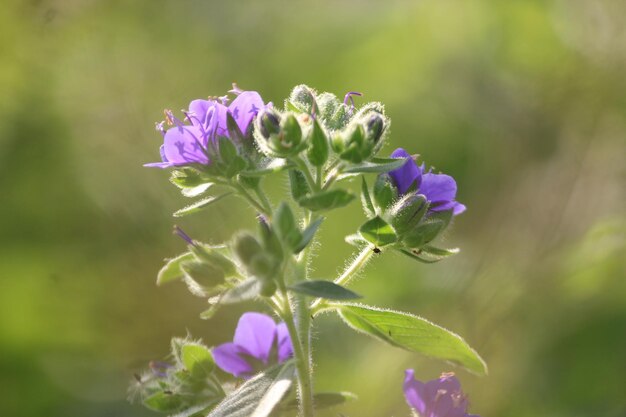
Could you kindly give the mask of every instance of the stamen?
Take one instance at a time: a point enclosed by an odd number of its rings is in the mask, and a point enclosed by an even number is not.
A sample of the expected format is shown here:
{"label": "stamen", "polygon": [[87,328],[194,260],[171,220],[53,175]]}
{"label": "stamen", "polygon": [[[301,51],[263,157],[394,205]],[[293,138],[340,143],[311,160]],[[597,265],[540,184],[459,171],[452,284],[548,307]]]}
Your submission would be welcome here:
{"label": "stamen", "polygon": [[232,89],[227,92],[237,95],[238,95],[244,92],[244,90],[240,89],[236,83],[232,83]]}
{"label": "stamen", "polygon": [[166,121],[163,121],[159,122],[155,122],[155,129],[161,133],[164,137],[166,132],[164,127],[163,126],[165,122]]}
{"label": "stamen", "polygon": [[355,105],[353,96],[362,96],[363,94],[359,92],[349,91],[344,97],[344,104],[347,105],[349,100],[351,103],[351,105],[352,111],[355,107]]}

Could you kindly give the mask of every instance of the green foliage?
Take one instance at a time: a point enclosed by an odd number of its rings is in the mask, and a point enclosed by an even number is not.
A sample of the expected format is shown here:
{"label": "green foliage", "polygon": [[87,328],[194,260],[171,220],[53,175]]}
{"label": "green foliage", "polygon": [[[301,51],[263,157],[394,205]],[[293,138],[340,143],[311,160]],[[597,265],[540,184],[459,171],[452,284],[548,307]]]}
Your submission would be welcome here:
{"label": "green foliage", "polygon": [[166,283],[180,279],[185,275],[181,267],[183,262],[190,261],[196,258],[194,256],[191,252],[187,252],[167,261],[165,265],[161,269],[158,273],[157,278],[157,285],[161,285]]}
{"label": "green foliage", "polygon": [[356,197],[346,190],[338,189],[328,191],[324,191],[303,197],[298,200],[299,205],[311,211],[319,211],[330,210],[346,206]]}
{"label": "green foliage", "polygon": [[298,253],[302,251],[305,247],[309,245],[316,233],[324,219],[323,217],[320,217],[315,220],[303,230],[301,240],[295,248],[293,253]]}
{"label": "green foliage", "polygon": [[294,376],[294,363],[290,361],[283,364],[277,365],[254,377],[248,380],[235,391],[226,397],[207,417],[268,417],[290,387]]}
{"label": "green foliage", "polygon": [[310,192],[310,188],[303,173],[297,169],[290,169],[289,172],[289,179],[291,194],[292,198],[297,201],[306,196]]}
{"label": "green foliage", "polygon": [[205,209],[223,198],[233,194],[229,192],[216,196],[212,196],[205,198],[174,212],[173,217],[181,217],[195,213]]}
{"label": "green foliage", "polygon": [[433,323],[415,315],[361,305],[351,304],[336,304],[336,309],[343,320],[355,330],[367,334],[394,346],[457,364],[476,374],[483,375],[487,373],[487,366],[480,356],[459,336]]}
{"label": "green foliage", "polygon": [[310,163],[314,166],[322,166],[327,161],[329,154],[329,148],[328,139],[323,129],[320,125],[319,121],[315,119],[312,124],[312,126],[308,140],[310,144],[307,153],[307,157]]}
{"label": "green foliage", "polygon": [[359,235],[366,240],[377,246],[385,246],[396,242],[397,238],[396,234],[393,228],[379,216],[377,216],[364,223],[359,229]]}
{"label": "green foliage", "polygon": [[360,295],[352,291],[330,281],[322,280],[308,280],[304,281],[298,282],[288,287],[291,291],[313,297],[322,298],[332,300],[346,300],[362,298]]}
{"label": "green foliage", "polygon": [[215,364],[213,360],[213,357],[209,349],[198,343],[185,343],[181,349],[181,360],[185,367],[191,374],[195,378],[205,378],[211,375],[215,368]]}
{"label": "green foliage", "polygon": [[302,239],[302,234],[296,223],[293,213],[288,205],[284,202],[282,202],[277,209],[274,215],[274,224],[278,234],[281,239],[290,250],[295,251]]}

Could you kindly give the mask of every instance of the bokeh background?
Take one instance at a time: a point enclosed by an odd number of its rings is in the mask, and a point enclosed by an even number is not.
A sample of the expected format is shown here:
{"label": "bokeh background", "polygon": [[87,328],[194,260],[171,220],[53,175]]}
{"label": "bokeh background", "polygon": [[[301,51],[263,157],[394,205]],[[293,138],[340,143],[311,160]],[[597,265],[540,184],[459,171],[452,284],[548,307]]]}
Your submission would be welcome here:
{"label": "bokeh background", "polygon": [[[222,310],[209,322],[198,319],[207,302],[189,295],[182,284],[156,288],[154,279],[163,259],[183,251],[183,242],[171,235],[172,212],[188,203],[167,180],[167,172],[142,168],[143,163],[157,160],[160,137],[153,129],[164,108],[181,109],[193,98],[224,94],[233,81],[279,104],[295,84],[306,83],[324,92],[363,91],[366,99],[383,101],[392,120],[392,140],[385,152],[402,145],[458,179],[459,197],[469,208],[446,237],[444,244],[463,248],[459,256],[431,267],[388,253],[376,260],[355,287],[371,304],[394,307],[422,315],[463,335],[490,364],[490,376],[479,378],[457,369],[475,413],[493,417],[626,416],[626,169],[626,3],[618,0],[330,1],[3,0],[0,15],[0,414],[4,416],[148,416],[154,414],[126,401],[126,389],[134,373],[148,361],[166,356],[170,337],[189,333],[211,345],[228,341],[243,307]],[[386,346],[353,332],[331,316],[319,319],[316,328],[317,387],[321,390],[351,390],[361,399],[325,414],[329,416],[409,416],[401,391],[402,370],[412,366],[424,380],[454,368]],[[252,226],[252,214],[240,201],[226,200],[202,214],[176,221],[199,239],[218,243],[238,229]],[[352,251],[342,239],[362,222],[356,206],[340,210],[322,229],[315,274],[333,278]],[[286,191],[284,177],[273,178],[273,197],[279,199]]]}

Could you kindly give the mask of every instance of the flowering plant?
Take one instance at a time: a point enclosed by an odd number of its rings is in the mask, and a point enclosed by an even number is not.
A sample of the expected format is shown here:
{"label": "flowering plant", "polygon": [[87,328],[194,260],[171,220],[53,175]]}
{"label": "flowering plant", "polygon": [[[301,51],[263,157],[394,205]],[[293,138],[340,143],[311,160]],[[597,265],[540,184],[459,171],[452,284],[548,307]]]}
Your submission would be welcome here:
{"label": "flowering plant", "polygon": [[[187,252],[168,260],[157,276],[157,285],[182,280],[193,294],[208,299],[210,306],[200,317],[210,319],[218,308],[254,300],[263,300],[269,314],[249,311],[240,318],[232,341],[210,348],[195,340],[173,338],[171,361],[151,363],[150,370],[139,376],[133,388],[146,407],[180,417],[203,416],[213,417],[289,415],[312,417],[317,409],[336,405],[354,397],[347,393],[319,393],[314,390],[311,330],[313,317],[323,312],[333,313],[353,329],[393,346],[453,363],[477,374],[486,374],[485,362],[461,337],[419,316],[353,302],[362,297],[348,288],[351,281],[371,259],[387,251],[397,251],[419,262],[433,263],[459,252],[455,249],[440,248],[434,243],[455,217],[466,210],[456,199],[457,184],[451,176],[433,172],[403,149],[396,149],[388,158],[377,156],[388,136],[390,121],[381,103],[372,102],[357,108],[353,98],[361,93],[349,92],[342,101],[329,92],[320,94],[305,85],[295,87],[282,109],[263,101],[259,93],[234,89],[235,98],[229,105],[227,96],[191,102],[181,121],[170,110],[157,128],[162,134],[161,161],[146,166],[172,169],[171,182],[182,190],[182,195],[199,200],[174,213],[175,218],[202,211],[228,196],[240,197],[250,205],[258,219],[259,231],[238,231],[230,241],[216,246],[197,241],[176,226],[175,232],[189,244]],[[343,272],[334,280],[310,279],[308,267],[312,255],[309,249],[326,216],[357,199],[343,184],[360,180],[360,198],[366,218],[356,233],[345,238],[358,251]],[[456,378],[446,373],[438,380],[423,383],[415,380],[413,370],[407,370],[403,388],[409,406],[418,417],[467,417],[467,401]],[[285,173],[289,177],[290,196],[276,205],[264,193],[263,180]],[[226,383],[217,369],[232,375],[242,383]]]}

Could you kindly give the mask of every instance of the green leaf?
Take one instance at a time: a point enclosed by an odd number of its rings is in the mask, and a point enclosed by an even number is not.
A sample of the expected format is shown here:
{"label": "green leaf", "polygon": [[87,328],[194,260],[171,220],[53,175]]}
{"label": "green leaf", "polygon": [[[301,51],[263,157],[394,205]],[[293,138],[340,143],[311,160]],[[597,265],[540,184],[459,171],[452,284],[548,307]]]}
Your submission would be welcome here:
{"label": "green leaf", "polygon": [[294,249],[294,253],[298,253],[302,251],[311,241],[315,235],[320,226],[324,219],[323,217],[319,217],[306,228],[302,233],[302,237],[300,241]]}
{"label": "green leaf", "polygon": [[207,320],[211,319],[220,308],[221,306],[220,302],[221,297],[216,297],[212,299],[209,301],[213,301],[210,307],[201,313],[200,314],[200,318],[203,320]]}
{"label": "green leaf", "polygon": [[355,196],[347,191],[340,189],[335,190],[325,191],[312,195],[303,197],[298,200],[298,203],[303,207],[312,211],[329,210],[345,206],[351,202],[355,197]]}
{"label": "green leaf", "polygon": [[289,361],[284,364],[277,365],[254,377],[248,380],[235,391],[225,398],[207,417],[268,417],[290,387],[294,377],[294,365],[293,361]]}
{"label": "green leaf", "polygon": [[[354,393],[348,392],[323,392],[319,393],[315,393],[313,396],[314,408],[317,410],[337,406],[349,401],[353,401],[357,399],[357,397]],[[297,399],[294,399],[281,406],[281,410],[285,412],[297,410],[299,406]]]}
{"label": "green leaf", "polygon": [[183,402],[180,396],[173,394],[160,391],[146,398],[143,403],[146,407],[155,411],[170,413],[180,410],[183,405]]}
{"label": "green leaf", "polygon": [[187,278],[191,280],[203,290],[209,289],[223,283],[225,276],[223,270],[216,266],[204,262],[194,261],[186,261],[181,264],[181,268],[185,274]]}
{"label": "green leaf", "polygon": [[289,177],[291,194],[293,199],[297,201],[307,195],[310,191],[305,175],[299,170],[295,169],[291,169],[289,172]]}
{"label": "green leaf", "polygon": [[308,280],[306,281],[302,281],[288,287],[291,291],[314,297],[335,300],[345,300],[362,298],[362,296],[331,281],[321,280]]}
{"label": "green leaf", "polygon": [[396,200],[397,196],[397,190],[392,182],[391,178],[386,174],[382,174],[377,176],[376,180],[373,187],[373,200],[377,207],[384,211]]}
{"label": "green leaf", "polygon": [[245,136],[243,135],[247,132],[242,132],[239,127],[237,123],[231,113],[232,112],[227,112],[227,128],[229,135],[230,140],[231,140],[238,144],[243,144],[245,140]]}
{"label": "green leaf", "polygon": [[368,245],[369,243],[368,241],[363,238],[360,234],[356,233],[356,234],[347,235],[344,239],[346,243],[350,244],[350,245],[358,247],[362,247]]}
{"label": "green leaf", "polygon": [[421,253],[417,251],[410,251],[403,249],[399,249],[400,252],[409,257],[422,263],[429,264],[435,263],[440,261],[442,259],[428,259],[423,257],[419,255]]}
{"label": "green leaf", "polygon": [[183,188],[180,192],[186,197],[190,197],[188,198],[196,197],[204,193],[212,186],[213,186],[213,183],[207,182],[191,188]]}
{"label": "green leaf", "polygon": [[172,215],[175,217],[180,217],[195,213],[204,209],[210,205],[214,203],[231,194],[233,194],[230,192],[215,196],[211,196],[198,201],[181,209],[177,211]]}
{"label": "green leaf", "polygon": [[327,161],[329,153],[329,148],[328,139],[318,120],[316,118],[313,123],[310,140],[310,147],[307,153],[307,157],[310,163],[315,166],[322,166]]}
{"label": "green leaf", "polygon": [[219,166],[219,170],[221,174],[229,178],[237,174],[246,168],[247,164],[245,160],[239,155],[236,147],[230,139],[226,137],[221,136],[218,138],[220,159]]}
{"label": "green leaf", "polygon": [[428,245],[427,245],[422,248],[422,251],[430,255],[437,257],[444,258],[458,254],[460,252],[459,248],[447,249],[442,248],[438,248]]}
{"label": "green leaf", "polygon": [[277,230],[278,234],[283,242],[285,243],[288,248],[294,250],[299,244],[302,238],[302,234],[299,229],[292,212],[288,204],[283,201],[276,210],[273,221]]}
{"label": "green leaf", "polygon": [[194,259],[194,255],[190,252],[187,252],[172,259],[168,260],[158,273],[157,278],[157,285],[161,285],[165,283],[180,279],[184,276],[184,272],[182,269],[182,263],[187,261],[191,261]]}
{"label": "green leaf", "polygon": [[429,219],[422,222],[416,227],[408,232],[403,237],[403,243],[410,248],[420,248],[427,243],[431,242],[433,240],[442,232],[446,225],[443,220],[435,219]]}
{"label": "green leaf", "polygon": [[379,216],[377,216],[362,225],[359,229],[359,233],[363,238],[377,246],[384,246],[393,243],[398,239],[393,228]]}
{"label": "green leaf", "polygon": [[209,182],[202,174],[201,172],[193,168],[189,167],[185,167],[174,170],[171,175],[170,180],[173,184],[182,189],[189,188],[193,188],[203,184]]}
{"label": "green leaf", "polygon": [[207,347],[197,343],[187,343],[181,347],[181,359],[186,369],[195,377],[199,378],[208,377],[212,373],[215,368],[215,364],[211,353]]}
{"label": "green leaf", "polygon": [[198,417],[206,415],[215,403],[219,402],[219,398],[217,398],[188,408],[174,415],[168,417]]}
{"label": "green leaf", "polygon": [[370,161],[363,162],[359,164],[352,165],[343,170],[344,173],[379,173],[388,172],[395,169],[401,167],[405,163],[406,159],[391,159],[387,162],[381,163],[377,163]]}
{"label": "green leaf", "polygon": [[220,300],[220,304],[233,304],[254,299],[260,294],[262,287],[262,282],[255,278],[249,278],[242,281],[236,286],[224,292]]}
{"label": "green leaf", "polygon": [[362,332],[386,342],[394,346],[461,365],[471,372],[482,375],[487,374],[487,366],[480,356],[459,336],[418,316],[400,312],[353,304],[336,305],[338,313],[345,322],[356,331]]}
{"label": "green leaf", "polygon": [[361,200],[363,208],[367,215],[371,216],[375,214],[375,210],[369,191],[367,183],[364,177],[362,176],[361,196]]}

